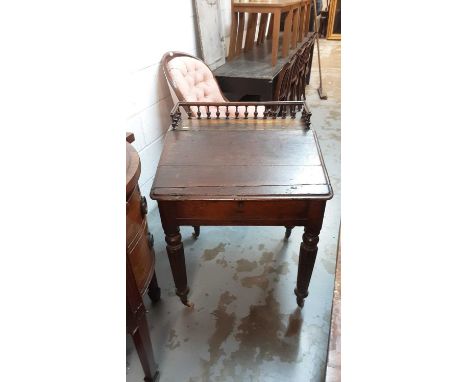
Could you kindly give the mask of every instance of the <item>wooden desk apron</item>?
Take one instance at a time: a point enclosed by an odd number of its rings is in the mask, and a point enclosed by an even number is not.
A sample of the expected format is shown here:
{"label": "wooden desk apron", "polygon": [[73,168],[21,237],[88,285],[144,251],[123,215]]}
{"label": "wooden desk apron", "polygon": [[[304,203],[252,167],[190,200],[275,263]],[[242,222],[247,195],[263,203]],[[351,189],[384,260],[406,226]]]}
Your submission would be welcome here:
{"label": "wooden desk apron", "polygon": [[[167,250],[176,287],[176,292],[184,304],[190,305],[187,299],[188,291],[184,255],[179,226],[223,225],[286,226],[289,230],[295,226],[305,226],[305,231],[300,250],[296,293],[298,305],[302,307],[306,296],[316,256],[320,230],[322,225],[326,202],[333,194],[315,132],[309,129],[310,113],[303,102],[278,102],[248,103],[230,102],[221,104],[197,103],[178,103],[173,110],[173,128],[167,132],[164,147],[151,192],[151,198],[158,201],[162,225],[166,236]],[[204,108],[204,112],[216,109],[222,111],[215,117],[198,112],[197,118],[193,118],[194,112],[188,111],[192,118],[181,118],[180,106],[190,110]],[[227,105],[231,111],[226,118],[225,107],[219,105]],[[256,109],[257,115],[253,114],[252,107]],[[239,113],[233,113],[234,107]]]}

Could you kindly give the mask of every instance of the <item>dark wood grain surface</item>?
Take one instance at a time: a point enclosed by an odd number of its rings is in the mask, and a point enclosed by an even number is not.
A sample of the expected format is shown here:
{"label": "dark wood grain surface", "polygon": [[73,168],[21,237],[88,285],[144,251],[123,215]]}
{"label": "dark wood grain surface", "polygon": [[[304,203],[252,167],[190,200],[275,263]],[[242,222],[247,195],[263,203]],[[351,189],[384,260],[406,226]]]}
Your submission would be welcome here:
{"label": "dark wood grain surface", "polygon": [[[180,123],[182,128],[168,131],[164,147],[150,197],[160,200],[176,199],[181,196],[203,197],[210,199],[227,195],[244,198],[271,197],[320,197],[326,199],[331,197],[332,192],[319,150],[316,137],[313,130],[305,130],[299,120],[285,122],[280,119],[265,121],[261,120],[220,122],[215,120],[208,122],[213,125],[218,124],[218,128],[202,128],[199,122],[194,122],[195,126],[192,130],[189,121]],[[255,125],[258,129],[247,129]],[[224,123],[230,126],[223,129]]]}

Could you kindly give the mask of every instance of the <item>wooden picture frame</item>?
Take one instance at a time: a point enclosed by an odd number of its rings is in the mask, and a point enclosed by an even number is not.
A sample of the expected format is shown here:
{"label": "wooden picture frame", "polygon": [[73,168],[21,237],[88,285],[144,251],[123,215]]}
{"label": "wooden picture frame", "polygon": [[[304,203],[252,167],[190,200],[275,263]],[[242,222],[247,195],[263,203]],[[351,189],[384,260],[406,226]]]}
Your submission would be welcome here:
{"label": "wooden picture frame", "polygon": [[327,33],[327,39],[332,40],[341,40],[341,0],[331,0],[329,11],[329,15]]}

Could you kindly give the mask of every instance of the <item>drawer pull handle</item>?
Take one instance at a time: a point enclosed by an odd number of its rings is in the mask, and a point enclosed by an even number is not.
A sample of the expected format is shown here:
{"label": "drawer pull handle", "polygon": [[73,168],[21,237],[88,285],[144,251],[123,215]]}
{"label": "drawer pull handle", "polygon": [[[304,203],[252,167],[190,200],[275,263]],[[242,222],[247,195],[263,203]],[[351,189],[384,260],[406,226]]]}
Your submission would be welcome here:
{"label": "drawer pull handle", "polygon": [[154,244],[154,238],[152,234],[148,232],[147,235],[148,244],[150,248],[152,248]]}
{"label": "drawer pull handle", "polygon": [[140,200],[140,210],[142,215],[145,216],[147,214],[148,210],[147,201],[145,196],[142,196]]}

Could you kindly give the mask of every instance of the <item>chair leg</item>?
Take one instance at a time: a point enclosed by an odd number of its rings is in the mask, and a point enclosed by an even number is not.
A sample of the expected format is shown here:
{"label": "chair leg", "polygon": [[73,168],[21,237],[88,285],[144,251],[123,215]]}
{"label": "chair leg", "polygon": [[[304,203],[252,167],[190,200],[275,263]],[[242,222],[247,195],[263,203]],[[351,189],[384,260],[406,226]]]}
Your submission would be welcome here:
{"label": "chair leg", "polygon": [[200,227],[198,226],[193,226],[194,230],[193,234],[191,234],[195,237],[193,238],[198,238],[200,234]]}
{"label": "chair leg", "polygon": [[286,226],[285,239],[286,240],[290,237],[292,230],[295,227],[293,226]]}

